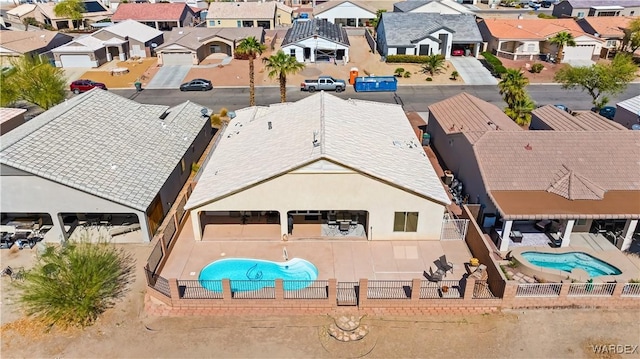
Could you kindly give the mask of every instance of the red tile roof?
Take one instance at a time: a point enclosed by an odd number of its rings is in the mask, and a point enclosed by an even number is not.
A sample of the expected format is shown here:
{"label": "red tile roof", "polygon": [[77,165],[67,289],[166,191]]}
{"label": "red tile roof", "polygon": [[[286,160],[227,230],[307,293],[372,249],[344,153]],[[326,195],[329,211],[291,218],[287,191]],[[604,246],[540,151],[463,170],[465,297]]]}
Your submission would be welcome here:
{"label": "red tile roof", "polygon": [[544,40],[560,32],[564,31],[569,32],[575,37],[587,35],[579,26],[574,19],[501,19],[496,18],[483,20],[486,26],[493,37],[501,39]]}
{"label": "red tile roof", "polygon": [[181,19],[186,7],[193,14],[193,10],[184,3],[121,3],[112,17],[112,21],[121,21],[131,19],[138,21],[177,21]]}

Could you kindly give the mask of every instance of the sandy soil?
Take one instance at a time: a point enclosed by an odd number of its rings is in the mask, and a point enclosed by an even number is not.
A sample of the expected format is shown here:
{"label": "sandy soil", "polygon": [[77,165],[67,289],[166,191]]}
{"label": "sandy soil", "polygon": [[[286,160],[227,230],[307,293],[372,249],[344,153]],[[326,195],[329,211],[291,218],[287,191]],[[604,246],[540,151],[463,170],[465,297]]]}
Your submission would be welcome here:
{"label": "sandy soil", "polygon": [[[116,88],[134,88],[134,84],[136,80],[140,79],[144,86],[152,76],[149,70],[155,68],[158,60],[155,58],[151,58],[136,60],[129,60],[121,62],[110,62],[95,70],[88,71],[79,77],[83,79],[89,79],[98,82],[104,83],[109,89]],[[125,67],[129,69],[128,73],[120,75],[111,75],[111,69],[116,68],[117,67]]]}
{"label": "sandy soil", "polygon": [[[41,328],[26,325],[19,320],[22,315],[14,300],[18,292],[6,277],[1,278],[2,291],[1,320],[3,324],[1,354],[3,358],[190,358],[202,357],[223,358],[316,358],[357,357],[380,358],[446,357],[573,358],[615,358],[624,356],[592,354],[591,344],[640,345],[640,311],[574,310],[540,310],[510,311],[488,315],[445,315],[425,317],[365,317],[362,323],[370,326],[371,332],[361,343],[338,343],[326,336],[325,329],[331,320],[328,316],[254,317],[150,317],[143,311],[144,283],[141,266],[151,248],[147,245],[122,245],[137,258],[137,278],[126,297],[105,313],[95,325],[88,328],[63,331],[55,327],[48,333]],[[35,258],[35,250],[1,251],[3,266],[29,267]],[[8,329],[6,324],[11,322],[16,329]],[[638,358],[637,353],[624,358]]]}

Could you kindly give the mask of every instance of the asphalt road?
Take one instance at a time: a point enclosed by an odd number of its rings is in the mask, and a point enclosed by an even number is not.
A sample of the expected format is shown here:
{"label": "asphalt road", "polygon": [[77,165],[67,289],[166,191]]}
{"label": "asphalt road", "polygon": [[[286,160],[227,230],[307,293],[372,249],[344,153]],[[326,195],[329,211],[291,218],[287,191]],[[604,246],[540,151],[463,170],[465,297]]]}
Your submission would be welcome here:
{"label": "asphalt road", "polygon": [[[494,104],[501,108],[505,106],[496,86],[448,86],[400,86],[395,94],[391,92],[367,93],[357,93],[351,88],[339,94],[332,93],[344,99],[352,98],[390,103],[398,103],[397,98],[404,106],[406,111],[425,112],[430,104],[449,98],[462,92],[466,92],[477,97]],[[177,90],[151,89],[136,93],[134,89],[130,90],[113,90],[113,92],[142,103],[175,106],[187,100],[206,106],[216,111],[223,107],[232,111],[249,106],[249,88],[225,88],[204,92],[181,92]],[[591,108],[591,98],[585,93],[580,90],[564,90],[558,85],[531,85],[526,88],[538,105],[551,104],[563,104],[574,110],[587,110]],[[257,105],[269,105],[280,101],[278,87],[258,87],[256,91],[256,99]],[[609,104],[614,105],[618,102],[640,94],[640,83],[634,83],[629,85],[626,91],[619,95],[611,97]],[[287,92],[287,101],[295,101],[310,95],[295,88],[290,88]]]}

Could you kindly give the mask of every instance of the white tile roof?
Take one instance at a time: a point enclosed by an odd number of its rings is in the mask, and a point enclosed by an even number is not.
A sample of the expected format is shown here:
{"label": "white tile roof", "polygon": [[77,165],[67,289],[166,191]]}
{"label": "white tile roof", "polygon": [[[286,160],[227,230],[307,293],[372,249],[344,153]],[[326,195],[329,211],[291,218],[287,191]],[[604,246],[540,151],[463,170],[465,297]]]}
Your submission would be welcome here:
{"label": "white tile roof", "polygon": [[146,42],[151,40],[163,34],[163,32],[134,20],[129,19],[118,23],[101,30],[107,32],[117,35],[121,37],[129,36],[131,38],[140,42]]}
{"label": "white tile roof", "polygon": [[627,110],[640,116],[640,95],[633,97],[623,101],[617,103],[617,107],[618,106]]}
{"label": "white tile roof", "polygon": [[[70,99],[0,137],[0,163],[4,164],[123,205],[139,210],[147,209],[193,142],[196,136],[209,120],[201,115],[202,106],[188,101],[175,107],[142,104],[100,89],[96,89]],[[170,113],[163,121],[158,117],[166,111]]]}
{"label": "white tile roof", "polygon": [[94,51],[104,47],[104,41],[94,37],[90,35],[86,35],[79,37],[68,43],[51,50],[54,52],[84,52],[88,50]]}
{"label": "white tile roof", "polygon": [[[197,207],[314,161],[325,158],[441,203],[450,204],[448,196],[416,137],[405,114],[400,106],[360,100],[344,100],[329,94],[322,92],[293,103],[277,104],[266,107],[252,107],[236,111],[236,117],[229,124],[204,170],[186,206],[189,209]],[[314,131],[317,131],[318,147],[313,146]],[[267,129],[270,121],[273,129]]]}

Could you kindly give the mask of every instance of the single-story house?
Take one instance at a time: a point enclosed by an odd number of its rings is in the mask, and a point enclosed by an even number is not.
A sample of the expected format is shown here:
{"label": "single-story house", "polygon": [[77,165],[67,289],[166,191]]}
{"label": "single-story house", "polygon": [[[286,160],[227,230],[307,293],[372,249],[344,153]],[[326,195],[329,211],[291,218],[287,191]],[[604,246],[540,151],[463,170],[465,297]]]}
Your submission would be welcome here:
{"label": "single-story house", "polygon": [[300,22],[295,22],[292,27],[288,30],[281,45],[282,51],[296,58],[298,62],[308,62],[341,61],[348,64],[349,58],[349,48],[350,44],[346,30],[342,26],[334,24],[325,19],[312,19],[312,20]]}
{"label": "single-story house", "polygon": [[139,57],[143,58],[150,57],[155,55],[155,48],[164,42],[163,32],[134,20],[126,20],[94,32],[91,36],[104,41],[107,48],[107,57],[113,59],[118,58],[123,61],[131,57]]}
{"label": "single-story house", "polygon": [[207,27],[261,27],[265,29],[271,29],[281,25],[290,25],[293,21],[293,8],[276,1],[262,2],[210,2],[206,18]]}
{"label": "single-story house", "polygon": [[[88,67],[86,68],[98,67],[109,61],[107,53],[107,48],[104,41],[90,35],[84,35],[74,39],[67,43],[51,50],[53,55],[56,67],[70,68],[73,67]],[[114,41],[111,46],[116,46],[121,45],[120,41]]]}
{"label": "single-story house", "polygon": [[211,126],[209,117],[203,114],[211,111],[195,103],[188,101],[174,107],[142,104],[100,89],[93,89],[87,93],[68,99],[3,136],[0,148],[0,181],[2,217],[39,217],[53,226],[44,239],[58,241],[71,235],[75,227],[92,218],[106,226],[125,226],[130,229],[139,229],[138,235],[126,238],[141,242],[148,242],[170,209],[191,172],[191,165],[198,160],[209,143],[215,131]]}
{"label": "single-story house", "polygon": [[629,28],[631,21],[638,18],[628,17],[623,16],[615,17],[604,16],[602,17],[588,17],[577,19],[577,23],[585,33],[598,37],[604,40],[601,56],[606,58],[610,51],[619,49],[622,46],[625,35],[625,30]]}
{"label": "single-story house", "polygon": [[207,57],[212,54],[221,53],[230,56],[234,56],[235,49],[240,41],[246,38],[254,37],[263,44],[265,31],[262,27],[224,28],[210,28],[194,27],[192,28],[175,28],[167,35],[167,39],[164,44],[157,47],[155,51],[158,57],[158,65],[197,65]]}
{"label": "single-story house", "polygon": [[[134,1],[134,2],[163,3],[167,2],[170,3],[185,3],[189,6],[193,8],[198,8],[198,0],[146,0],[144,1]],[[130,2],[126,0],[102,0],[104,4],[110,8],[114,12],[116,11],[118,6],[122,3],[123,4]]]}
{"label": "single-story house", "polygon": [[7,60],[16,57],[27,54],[36,54],[45,56],[52,58],[51,50],[72,41],[73,37],[68,35],[57,32],[45,30],[36,30],[34,31],[2,31],[0,38],[0,57],[3,63]]}
{"label": "single-story house", "polygon": [[25,123],[24,113],[28,110],[24,109],[16,108],[10,108],[0,107],[0,135],[3,135]]}
{"label": "single-story house", "polygon": [[365,2],[361,2],[350,0],[339,0],[337,1],[329,1],[315,7],[313,11],[313,17],[317,19],[325,19],[334,24],[350,27],[359,27],[372,26],[372,22],[377,18],[377,9]]}
{"label": "single-story house", "polygon": [[604,16],[608,17],[613,16],[636,16],[640,15],[640,3],[636,0],[564,0],[559,3],[555,4],[553,8],[552,15],[559,18],[572,18],[595,17]]}
{"label": "single-story house", "polygon": [[500,251],[508,251],[514,221],[529,221],[556,220],[561,223],[558,238],[564,247],[569,245],[572,232],[589,232],[595,220],[618,220],[624,222],[622,249],[628,248],[640,217],[640,184],[638,180],[640,149],[640,131],[622,131],[618,129],[560,129],[544,131],[525,131],[507,118],[498,107],[466,94],[461,94],[429,106],[428,128],[433,145],[445,164],[463,184],[471,203],[479,204],[483,210],[481,223],[486,223],[486,217],[501,217],[503,238],[496,237]]}
{"label": "single-story house", "polygon": [[[393,12],[418,13],[427,13],[450,14],[465,14],[474,15],[474,12],[459,2],[450,0],[410,0],[394,3],[393,6]],[[474,0],[466,3],[475,4],[478,0]]]}
{"label": "single-story house", "polygon": [[628,129],[632,129],[640,131],[640,95],[633,97],[628,99],[617,103],[616,108],[616,112],[613,120]]}
{"label": "single-story house", "polygon": [[139,22],[159,30],[168,31],[175,27],[181,28],[194,25],[199,21],[195,10],[184,3],[121,3],[111,18],[112,21],[116,23],[131,19]]}
{"label": "single-story house", "polygon": [[415,134],[401,106],[353,99],[345,100],[323,91],[293,103],[239,109],[235,114],[210,157],[185,207],[191,214],[194,236],[197,240],[220,224],[245,223],[243,233],[251,232],[250,227],[275,228],[274,239],[297,233],[294,226],[316,225],[316,237],[358,237],[370,240],[439,240],[449,198]]}
{"label": "single-story house", "polygon": [[83,28],[91,24],[110,17],[113,13],[100,1],[85,0],[84,5],[86,10],[83,14],[82,20],[75,20],[65,17],[56,15],[54,9],[57,2],[36,2],[32,4],[23,4],[7,11],[7,18],[21,23],[25,18],[32,18],[41,23],[52,26],[56,30],[71,28]]}
{"label": "single-story house", "polygon": [[484,40],[487,44],[487,50],[498,56],[514,60],[535,60],[548,55],[555,55],[557,51],[557,46],[550,43],[549,39],[561,32],[567,32],[572,34],[577,46],[564,46],[562,62],[578,65],[589,65],[599,58],[604,40],[593,35],[587,33],[572,19],[483,19],[478,24]]}
{"label": "single-story house", "polygon": [[474,16],[461,14],[413,13],[393,13],[383,13],[377,28],[377,45],[379,53],[383,56],[408,54],[406,55],[429,55],[440,54],[449,59],[454,50],[464,50],[467,55],[477,57],[482,47],[483,41]]}
{"label": "single-story house", "polygon": [[575,112],[571,114],[552,105],[545,105],[532,111],[531,115],[532,119],[529,128],[531,130],[545,130],[568,131],[600,131],[627,130],[625,127],[594,112],[590,111]]}

